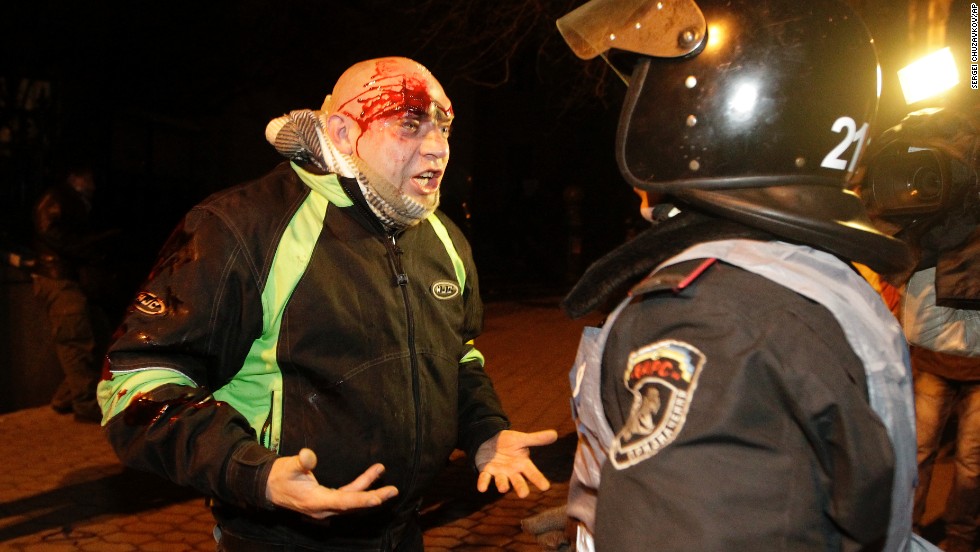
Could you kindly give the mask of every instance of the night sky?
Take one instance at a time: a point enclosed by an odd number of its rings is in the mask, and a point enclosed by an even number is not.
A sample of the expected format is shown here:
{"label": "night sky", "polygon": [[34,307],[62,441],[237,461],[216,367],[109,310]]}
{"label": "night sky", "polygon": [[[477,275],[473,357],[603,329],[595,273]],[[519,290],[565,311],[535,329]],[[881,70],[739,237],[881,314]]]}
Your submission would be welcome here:
{"label": "night sky", "polygon": [[[318,108],[338,75],[355,61],[386,55],[405,55],[426,64],[444,85],[457,113],[451,144],[453,153],[443,192],[443,208],[469,234],[487,294],[517,288],[562,290],[585,264],[623,241],[635,217],[636,199],[621,181],[612,154],[613,135],[623,85],[597,91],[581,72],[596,69],[576,59],[564,46],[549,14],[508,14],[489,6],[468,8],[471,14],[456,13],[453,2],[394,3],[371,0],[326,3],[311,0],[151,3],[40,1],[6,3],[0,10],[0,77],[1,123],[14,130],[14,139],[0,154],[6,241],[22,241],[29,229],[29,206],[46,185],[61,178],[65,166],[81,162],[94,165],[98,177],[97,210],[103,225],[124,230],[116,248],[128,271],[143,275],[168,233],[190,206],[217,190],[261,175],[282,160],[263,137],[267,121],[293,109]],[[589,206],[591,227],[581,258],[568,256],[570,206],[566,198]],[[486,24],[518,26],[494,34]],[[520,32],[520,40],[497,40],[508,32]]]}

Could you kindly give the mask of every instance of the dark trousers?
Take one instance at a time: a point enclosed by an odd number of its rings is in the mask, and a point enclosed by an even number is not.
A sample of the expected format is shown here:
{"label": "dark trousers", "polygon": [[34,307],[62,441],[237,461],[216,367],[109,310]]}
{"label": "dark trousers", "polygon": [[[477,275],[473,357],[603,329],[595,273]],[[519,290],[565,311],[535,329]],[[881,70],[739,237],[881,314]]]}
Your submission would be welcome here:
{"label": "dark trousers", "polygon": [[217,541],[216,552],[364,552],[368,551],[385,552],[424,552],[422,531],[416,523],[411,523],[402,535],[400,542],[393,547],[345,546],[314,548],[297,545],[270,543],[242,538],[216,528],[215,534]]}
{"label": "dark trousers", "polygon": [[[942,518],[945,523],[946,539],[944,543],[948,552],[973,552],[978,534],[978,516],[980,512],[980,381],[956,381],[930,373],[928,363],[940,358],[938,353],[921,354],[921,350],[913,349],[913,365],[919,369],[915,375],[915,391],[919,478],[919,485],[916,490],[914,521],[920,523],[943,430],[951,415],[958,415],[954,465],[954,480]],[[980,359],[966,359],[976,364],[980,370]]]}
{"label": "dark trousers", "polygon": [[34,275],[34,293],[45,305],[56,355],[59,361],[64,377],[52,400],[52,406],[58,411],[74,411],[78,416],[88,419],[100,419],[101,414],[96,397],[96,388],[101,378],[101,367],[97,352],[97,341],[92,306],[76,281],[65,279],[56,279]]}

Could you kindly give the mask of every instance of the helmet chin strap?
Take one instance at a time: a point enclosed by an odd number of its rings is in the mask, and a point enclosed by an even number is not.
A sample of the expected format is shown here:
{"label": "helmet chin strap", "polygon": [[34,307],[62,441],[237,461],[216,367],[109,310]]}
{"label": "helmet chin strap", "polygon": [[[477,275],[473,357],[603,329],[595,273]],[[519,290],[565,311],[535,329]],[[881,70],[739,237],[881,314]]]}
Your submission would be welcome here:
{"label": "helmet chin strap", "polygon": [[350,156],[357,173],[355,177],[369,207],[383,225],[390,231],[398,231],[416,225],[434,212],[438,205],[438,192],[431,206],[424,205],[405,195],[400,188],[386,178],[375,171],[362,159],[355,156]]}

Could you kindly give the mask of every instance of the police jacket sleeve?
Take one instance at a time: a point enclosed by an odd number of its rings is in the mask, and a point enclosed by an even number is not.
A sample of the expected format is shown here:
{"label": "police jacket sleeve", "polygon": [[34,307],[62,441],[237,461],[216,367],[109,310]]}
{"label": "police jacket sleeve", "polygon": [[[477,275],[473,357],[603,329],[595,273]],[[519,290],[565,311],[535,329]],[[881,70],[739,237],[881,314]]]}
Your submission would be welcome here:
{"label": "police jacket sleeve", "polygon": [[662,550],[826,550],[829,543],[870,545],[882,542],[888,526],[894,458],[886,430],[868,403],[864,371],[833,316],[825,308],[767,280],[720,263],[683,293],[652,295],[622,311],[609,338],[603,358],[602,402],[615,437],[602,473],[597,512],[597,544],[620,551],[644,549],[630,540],[636,534],[655,536]]}
{"label": "police jacket sleeve", "polygon": [[110,443],[124,464],[134,468],[153,472],[227,502],[268,507],[265,497],[265,482],[276,454],[260,445],[249,422],[230,405],[214,400],[212,393],[232,379],[241,366],[252,342],[261,330],[262,312],[256,263],[242,243],[242,233],[204,206],[191,211],[169,238],[153,270],[129,310],[107,355],[108,377],[99,386],[99,398],[106,416],[105,429]]}

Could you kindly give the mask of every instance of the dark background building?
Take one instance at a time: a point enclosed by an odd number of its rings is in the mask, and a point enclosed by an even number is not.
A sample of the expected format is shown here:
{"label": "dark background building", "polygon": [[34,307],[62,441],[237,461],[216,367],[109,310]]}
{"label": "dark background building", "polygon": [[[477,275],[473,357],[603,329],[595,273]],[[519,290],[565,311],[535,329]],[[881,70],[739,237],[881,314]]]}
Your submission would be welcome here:
{"label": "dark background building", "polygon": [[[70,163],[89,161],[99,173],[99,206],[105,224],[124,229],[117,251],[140,273],[184,210],[215,190],[260,175],[280,160],[263,136],[265,122],[292,109],[318,107],[338,73],[357,60],[384,55],[406,55],[425,63],[445,85],[459,115],[452,140],[453,157],[444,192],[444,207],[470,234],[487,288],[565,287],[589,261],[624,240],[634,223],[635,199],[621,181],[612,156],[613,135],[623,86],[604,71],[601,61],[581,62],[568,52],[553,23],[580,0],[505,0],[490,2],[348,0],[340,3],[313,0],[192,2],[188,0],[140,6],[118,1],[37,0],[4,3],[0,19],[0,232],[15,243],[24,238],[31,201]],[[932,40],[947,11],[961,9],[948,19],[968,24],[968,7],[951,8],[950,1],[853,0],[876,34],[886,81],[878,127],[885,128],[905,113],[894,85],[894,72]],[[576,237],[579,216],[588,232]]]}
{"label": "dark background building", "polygon": [[98,173],[97,207],[105,224],[124,229],[116,248],[122,269],[142,273],[183,211],[215,190],[260,175],[282,160],[263,138],[267,121],[292,109],[318,108],[339,73],[356,60],[385,55],[405,55],[425,63],[446,87],[458,113],[442,207],[470,234],[487,289],[562,287],[572,280],[583,263],[569,256],[569,212],[588,204],[586,216],[603,221],[591,228],[582,246],[590,258],[623,241],[632,195],[619,182],[611,147],[618,106],[605,96],[621,96],[621,87],[606,95],[601,81],[585,82],[587,72],[565,47],[549,14],[509,12],[505,2],[457,14],[451,2],[396,3],[367,0],[331,3],[308,0],[167,3],[138,9],[122,2],[11,2],[0,9],[3,60],[0,66],[0,124],[11,136],[0,151],[1,230],[14,244],[24,240],[32,199],[70,163],[89,161]]}

